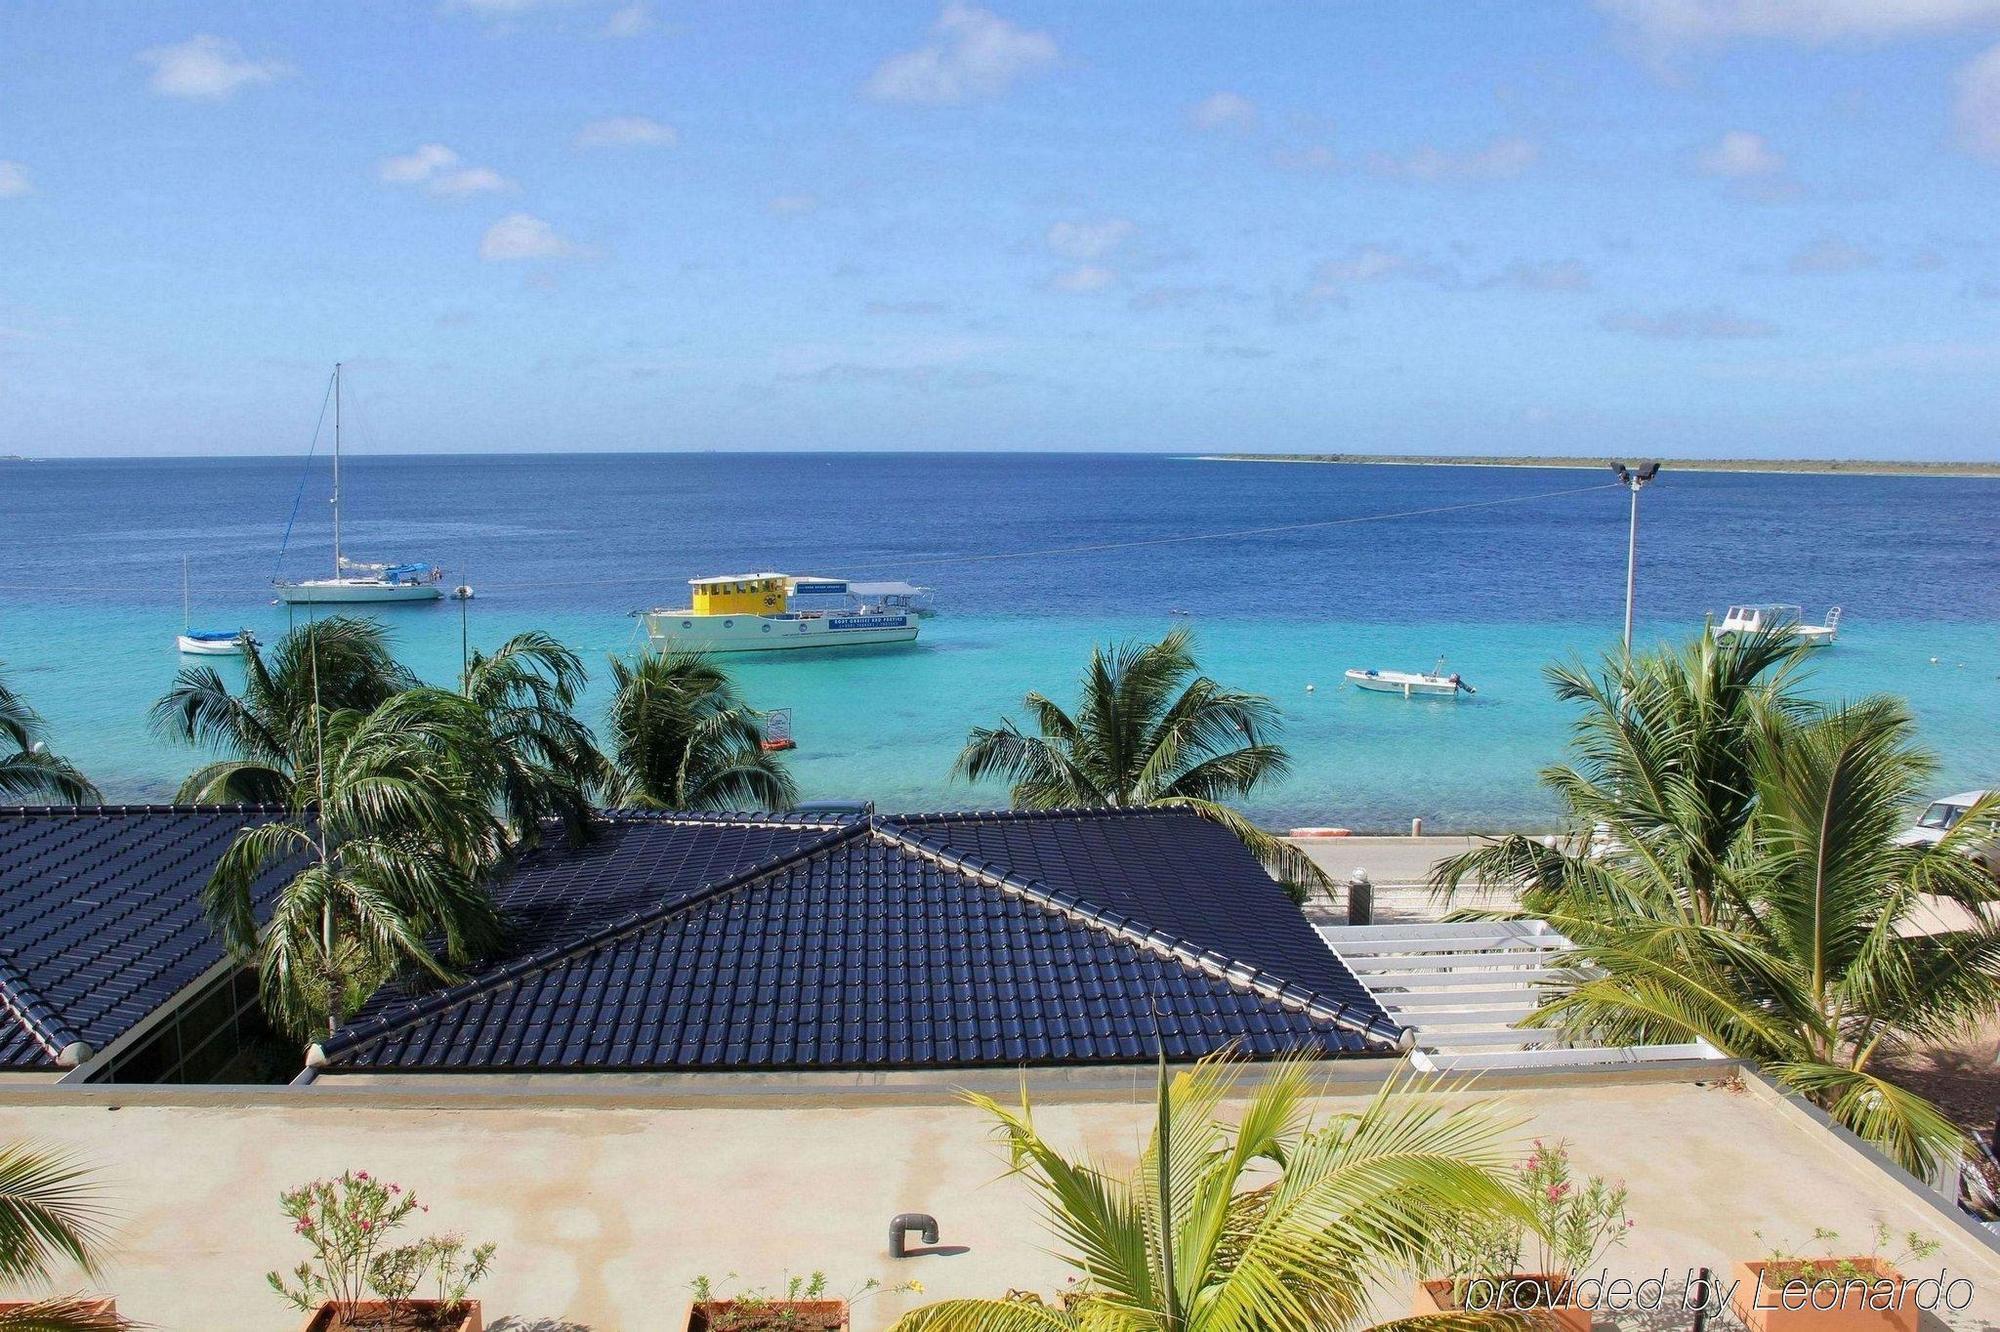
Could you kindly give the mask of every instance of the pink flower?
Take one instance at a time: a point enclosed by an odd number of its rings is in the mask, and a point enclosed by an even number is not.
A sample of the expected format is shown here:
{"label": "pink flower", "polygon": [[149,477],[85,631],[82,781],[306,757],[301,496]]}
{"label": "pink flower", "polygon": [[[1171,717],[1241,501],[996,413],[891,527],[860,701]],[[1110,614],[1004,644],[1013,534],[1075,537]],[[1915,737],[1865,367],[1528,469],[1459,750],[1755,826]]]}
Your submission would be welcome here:
{"label": "pink flower", "polygon": [[1566,1183],[1558,1183],[1549,1185],[1546,1192],[1549,1200],[1553,1202],[1560,1201],[1570,1190],[1570,1185]]}
{"label": "pink flower", "polygon": [[359,1229],[364,1232],[368,1232],[372,1230],[372,1223],[366,1219],[359,1221]]}
{"label": "pink flower", "polygon": [[370,1179],[369,1172],[363,1170],[356,1173],[356,1179],[362,1181],[366,1181]]}

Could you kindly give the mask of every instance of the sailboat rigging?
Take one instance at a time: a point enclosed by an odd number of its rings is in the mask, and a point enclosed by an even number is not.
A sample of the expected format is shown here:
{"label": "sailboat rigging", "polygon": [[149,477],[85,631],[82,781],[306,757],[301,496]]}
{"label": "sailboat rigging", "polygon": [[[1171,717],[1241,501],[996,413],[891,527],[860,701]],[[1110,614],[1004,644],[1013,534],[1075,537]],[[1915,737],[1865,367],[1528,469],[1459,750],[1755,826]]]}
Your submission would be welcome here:
{"label": "sailboat rigging", "polygon": [[412,563],[366,563],[348,559],[343,552],[341,473],[342,441],[342,366],[336,362],[333,374],[334,439],[331,499],[333,562],[332,577],[292,581],[274,580],[280,600],[289,604],[433,601],[442,597],[442,570],[434,566]]}

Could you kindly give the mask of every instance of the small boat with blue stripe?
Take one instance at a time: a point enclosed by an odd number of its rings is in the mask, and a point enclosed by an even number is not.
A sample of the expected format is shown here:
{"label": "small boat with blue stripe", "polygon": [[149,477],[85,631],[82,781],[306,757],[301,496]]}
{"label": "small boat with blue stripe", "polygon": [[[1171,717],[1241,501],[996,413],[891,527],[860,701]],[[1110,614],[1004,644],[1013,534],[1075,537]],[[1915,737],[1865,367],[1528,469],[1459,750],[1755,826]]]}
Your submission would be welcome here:
{"label": "small boat with blue stripe", "polygon": [[191,596],[188,559],[183,557],[183,628],[175,638],[179,652],[190,655],[232,656],[241,655],[256,645],[256,640],[247,629],[198,629],[190,626]]}
{"label": "small boat with blue stripe", "polygon": [[896,644],[914,641],[919,634],[920,614],[914,606],[866,599],[845,579],[766,572],[689,579],[692,594],[687,608],[640,611],[652,647],[662,651],[740,652]]}

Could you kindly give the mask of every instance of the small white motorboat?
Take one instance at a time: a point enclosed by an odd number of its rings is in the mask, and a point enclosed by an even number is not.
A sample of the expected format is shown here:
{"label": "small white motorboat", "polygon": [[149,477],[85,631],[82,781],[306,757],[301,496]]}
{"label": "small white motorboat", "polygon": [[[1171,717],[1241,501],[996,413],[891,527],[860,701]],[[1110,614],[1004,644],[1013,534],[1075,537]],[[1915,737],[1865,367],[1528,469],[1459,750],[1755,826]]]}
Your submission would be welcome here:
{"label": "small white motorboat", "polygon": [[176,639],[178,649],[182,654],[199,655],[240,655],[249,647],[255,647],[255,638],[245,629],[194,629],[188,624],[191,604],[188,563],[184,556],[183,565],[183,627]]}
{"label": "small white motorboat", "polygon": [[177,646],[180,653],[194,655],[242,655],[247,646],[255,646],[255,639],[245,630],[199,630],[189,629],[176,636]]}
{"label": "small white motorboat", "polygon": [[1801,607],[1787,604],[1731,605],[1714,631],[1718,642],[1728,642],[1739,636],[1784,629],[1788,629],[1801,644],[1812,647],[1827,646],[1835,641],[1842,612],[1839,606],[1830,607],[1824,624],[1806,624]]}
{"label": "small white motorboat", "polygon": [[1370,692],[1399,694],[1404,697],[1456,698],[1460,693],[1475,694],[1476,690],[1456,673],[1444,673],[1445,660],[1440,656],[1432,673],[1425,674],[1369,669],[1348,669],[1344,676],[1358,688]]}

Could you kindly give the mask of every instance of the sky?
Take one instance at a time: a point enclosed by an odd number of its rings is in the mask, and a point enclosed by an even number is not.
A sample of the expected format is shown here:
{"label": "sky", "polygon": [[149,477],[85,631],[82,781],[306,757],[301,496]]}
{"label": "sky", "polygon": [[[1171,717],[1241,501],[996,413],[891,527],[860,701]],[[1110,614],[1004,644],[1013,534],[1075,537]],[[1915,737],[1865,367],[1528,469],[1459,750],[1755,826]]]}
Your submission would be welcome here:
{"label": "sky", "polygon": [[1977,459],[2000,456],[2000,0],[1584,0],[1538,3],[684,3],[679,0],[459,0],[305,5],[0,1],[0,453],[40,457],[302,452],[334,361],[344,361],[360,424],[349,447],[372,452],[812,449],[1260,451]]}

